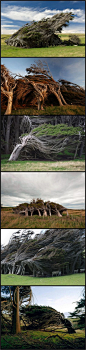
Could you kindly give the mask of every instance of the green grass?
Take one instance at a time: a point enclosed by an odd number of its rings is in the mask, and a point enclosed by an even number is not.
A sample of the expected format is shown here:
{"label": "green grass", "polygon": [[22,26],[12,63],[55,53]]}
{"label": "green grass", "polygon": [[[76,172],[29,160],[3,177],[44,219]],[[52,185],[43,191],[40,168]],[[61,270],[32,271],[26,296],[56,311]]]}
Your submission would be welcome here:
{"label": "green grass", "polygon": [[40,278],[36,277],[24,276],[12,274],[5,274],[1,275],[1,285],[85,285],[85,273],[84,273],[73,274],[65,276],[53,277]]}
{"label": "green grass", "polygon": [[72,334],[68,334],[67,330],[65,329],[57,328],[57,331],[53,331],[35,330],[31,330],[21,331],[21,333],[17,335],[13,335],[9,333],[1,336],[1,349],[37,349],[35,350],[42,349],[48,349],[46,350],[55,349],[75,349],[84,349],[85,347],[85,332],[84,330],[80,330],[78,329],[76,333]]}
{"label": "green grass", "polygon": [[[50,116],[51,115],[83,115],[81,116],[85,115],[85,106],[75,105],[66,105],[62,106],[47,106],[43,108],[45,109],[41,110],[40,109],[40,114],[37,108],[30,108],[32,107],[26,108],[20,108],[16,110],[12,110],[12,115],[27,115],[31,116],[42,115]],[[4,116],[5,110],[2,109],[1,112],[2,116],[3,114]]]}
{"label": "green grass", "polygon": [[[5,158],[1,160],[1,171],[85,171],[85,161],[80,159],[80,160],[60,161],[56,160],[58,161],[33,161],[35,160],[31,161],[12,161],[8,162],[7,156],[5,160]],[[5,154],[4,156],[6,156]]]}
{"label": "green grass", "polygon": [[[83,34],[78,34],[79,37],[81,41],[81,46],[57,46],[45,48],[38,48],[26,49],[14,47],[10,47],[12,46],[6,44],[4,41],[12,35],[1,35],[1,57],[85,57],[85,35]],[[69,36],[66,34],[60,34],[60,36],[62,39],[63,40],[68,40]]]}

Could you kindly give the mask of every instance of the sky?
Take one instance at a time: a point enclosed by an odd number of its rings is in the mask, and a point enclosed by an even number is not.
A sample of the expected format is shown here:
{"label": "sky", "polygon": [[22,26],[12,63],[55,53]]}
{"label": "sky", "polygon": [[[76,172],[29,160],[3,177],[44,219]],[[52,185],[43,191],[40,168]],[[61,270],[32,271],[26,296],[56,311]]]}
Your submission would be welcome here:
{"label": "sky", "polygon": [[[59,81],[57,80],[62,79],[69,81],[82,87],[85,88],[85,58],[40,58],[40,60],[43,63],[47,63],[55,81]],[[20,74],[24,77],[26,73],[27,75],[26,68],[28,68],[32,65],[31,64],[37,63],[39,60],[38,58],[2,58],[1,60],[1,64],[4,64],[12,74]]]}
{"label": "sky", "polygon": [[[20,230],[18,229],[19,230],[15,229],[1,229],[1,245],[7,245],[9,241],[10,237],[11,239],[12,234],[17,232],[18,231]],[[45,232],[45,228],[44,230],[38,229],[32,229],[30,230],[34,232],[32,239],[33,238],[35,238],[33,237],[37,234],[40,234],[41,232]],[[25,229],[21,229],[21,234],[24,230]]]}
{"label": "sky", "polygon": [[49,306],[53,307],[55,309],[60,312],[65,314],[66,318],[70,312],[74,311],[76,305],[76,301],[78,301],[81,299],[83,292],[83,286],[61,286],[32,286],[31,289],[32,287],[33,298],[34,296],[33,304]]}
{"label": "sky", "polygon": [[33,199],[41,198],[45,201],[49,200],[55,202],[64,206],[69,209],[84,209],[85,205],[85,172],[1,172],[1,204],[4,206],[15,206],[25,202],[29,203]]}
{"label": "sky", "polygon": [[63,11],[65,14],[65,12],[69,12],[71,11],[74,15],[74,20],[69,22],[69,26],[65,28],[63,26],[63,32],[66,33],[84,33],[85,31],[85,1],[1,1],[1,24],[2,24],[1,28],[2,34],[11,34],[15,32],[20,28],[26,24],[34,20],[38,21],[45,17],[45,18],[49,18],[58,13],[58,14]]}

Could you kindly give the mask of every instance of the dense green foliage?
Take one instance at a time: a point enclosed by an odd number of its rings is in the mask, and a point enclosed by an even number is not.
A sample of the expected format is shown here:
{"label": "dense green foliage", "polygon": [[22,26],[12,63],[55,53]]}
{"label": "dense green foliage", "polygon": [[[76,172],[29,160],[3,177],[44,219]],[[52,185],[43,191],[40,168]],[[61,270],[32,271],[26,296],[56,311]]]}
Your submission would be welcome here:
{"label": "dense green foliage", "polygon": [[69,126],[66,124],[60,124],[53,126],[55,125],[47,124],[42,124],[42,125],[38,127],[33,129],[32,132],[33,133],[35,133],[37,137],[39,136],[46,135],[44,136],[49,135],[55,136],[60,135],[78,135],[80,131],[82,136],[83,134],[83,129],[80,128],[82,127],[77,127]]}

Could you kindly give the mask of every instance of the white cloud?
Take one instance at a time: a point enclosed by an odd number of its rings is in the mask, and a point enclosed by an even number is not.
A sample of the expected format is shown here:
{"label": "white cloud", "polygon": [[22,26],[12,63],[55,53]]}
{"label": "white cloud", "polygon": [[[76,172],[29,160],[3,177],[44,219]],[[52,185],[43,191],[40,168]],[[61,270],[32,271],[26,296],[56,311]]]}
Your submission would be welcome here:
{"label": "white cloud", "polygon": [[63,13],[70,12],[70,11],[76,15],[77,17],[74,18],[74,22],[79,22],[77,23],[85,22],[85,14],[84,10],[78,9],[70,9],[68,8],[62,11],[54,9],[53,10],[49,9],[45,9],[41,10],[29,8],[30,7],[13,6],[7,6],[1,14],[2,17],[10,18],[12,20],[31,21],[36,20],[34,21],[38,21],[45,17],[45,18],[50,17],[55,14],[63,12]]}

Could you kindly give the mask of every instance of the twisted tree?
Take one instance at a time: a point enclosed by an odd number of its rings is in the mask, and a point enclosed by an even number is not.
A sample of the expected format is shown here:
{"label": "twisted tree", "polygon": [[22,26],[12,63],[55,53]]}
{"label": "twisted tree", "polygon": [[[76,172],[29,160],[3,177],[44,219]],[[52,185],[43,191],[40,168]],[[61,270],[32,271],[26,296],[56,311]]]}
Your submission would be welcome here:
{"label": "twisted tree", "polygon": [[[85,93],[84,89],[76,84],[62,80],[56,82],[53,77],[46,62],[42,63],[40,59],[36,64],[32,64],[30,68],[26,68],[26,70],[28,74],[24,77],[23,78],[20,74],[16,75],[19,77],[16,81],[15,85],[13,87],[8,84],[9,85],[8,89],[11,89],[12,95],[12,101],[13,99],[13,90],[15,87],[14,102],[14,108],[18,108],[19,104],[25,107],[26,106],[34,106],[38,105],[38,110],[43,109],[45,103],[50,105],[51,95],[54,103],[54,99],[56,104],[60,106],[71,104],[85,105]],[[11,114],[12,104],[11,102],[11,107],[8,111],[6,110],[5,114]],[[2,94],[6,95],[7,91],[7,89],[4,90],[2,85]],[[3,80],[3,70],[2,72],[2,82]],[[14,82],[14,80],[16,79],[12,78]],[[5,78],[4,80],[4,85],[5,83]],[[3,103],[2,106],[3,108]]]}
{"label": "twisted tree", "polygon": [[31,24],[27,23],[26,23],[24,27],[21,28],[8,39],[5,41],[7,45],[15,46],[31,48],[34,47],[47,47],[51,45],[53,46],[56,45],[60,45],[63,43],[58,35],[58,33],[61,33],[63,25],[64,27],[68,26],[70,20],[73,20],[74,16],[72,12],[67,13],[63,13],[63,12],[59,14],[57,14],[55,15],[50,18],[44,18],[38,22],[34,21]]}
{"label": "twisted tree", "polygon": [[15,81],[16,74],[14,78],[12,76],[8,69],[4,66],[6,65],[1,65],[1,92],[6,96],[8,101],[7,108],[5,113],[6,115],[10,115],[12,110],[13,98],[13,92],[16,87],[17,83],[16,79]]}

